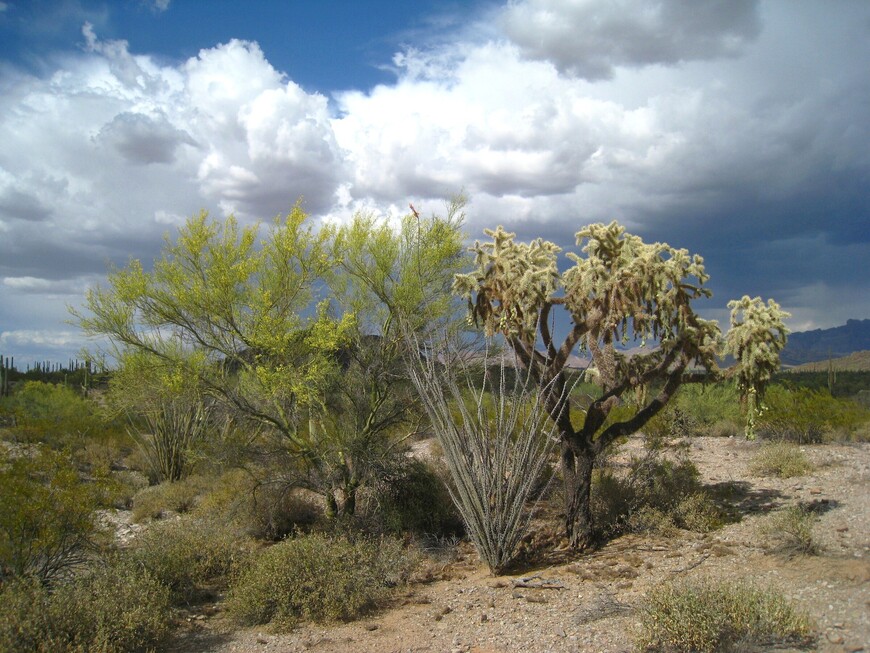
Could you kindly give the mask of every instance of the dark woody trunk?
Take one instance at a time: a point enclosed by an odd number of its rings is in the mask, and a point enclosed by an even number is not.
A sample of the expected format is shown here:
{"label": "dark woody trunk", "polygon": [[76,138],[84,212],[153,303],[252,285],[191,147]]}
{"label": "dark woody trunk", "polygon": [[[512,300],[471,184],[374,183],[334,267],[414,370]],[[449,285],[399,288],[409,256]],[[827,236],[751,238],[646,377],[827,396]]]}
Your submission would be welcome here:
{"label": "dark woody trunk", "polygon": [[562,469],[564,478],[566,531],[571,547],[582,550],[589,547],[593,541],[593,523],[591,509],[591,492],[592,474],[595,456],[591,451],[578,450],[563,436],[561,448]]}

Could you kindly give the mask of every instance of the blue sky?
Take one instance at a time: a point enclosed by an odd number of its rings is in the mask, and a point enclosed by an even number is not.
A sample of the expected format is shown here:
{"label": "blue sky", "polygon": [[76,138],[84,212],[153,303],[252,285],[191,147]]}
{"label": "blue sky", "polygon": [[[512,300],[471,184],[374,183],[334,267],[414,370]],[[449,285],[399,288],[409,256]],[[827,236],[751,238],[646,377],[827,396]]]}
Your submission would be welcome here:
{"label": "blue sky", "polygon": [[469,198],[467,230],[473,238],[499,223],[527,238],[542,236],[570,249],[575,231],[589,222],[619,220],[648,240],[663,240],[705,256],[715,297],[703,309],[707,316],[727,321],[726,301],[745,294],[773,297],[792,313],[793,330],[835,326],[850,318],[870,318],[870,111],[870,4],[862,0],[528,0],[461,2],[362,0],[260,2],[169,0],[0,0],[0,351],[19,360],[65,359],[86,343],[67,321],[67,305],[80,305],[85,290],[104,280],[107,266],[139,257],[146,265],[159,253],[163,236],[203,207],[219,218],[232,212],[243,221],[269,219],[287,210],[300,196],[315,219],[342,223],[359,210],[395,218],[411,203],[426,211],[441,211],[449,198],[463,189]]}

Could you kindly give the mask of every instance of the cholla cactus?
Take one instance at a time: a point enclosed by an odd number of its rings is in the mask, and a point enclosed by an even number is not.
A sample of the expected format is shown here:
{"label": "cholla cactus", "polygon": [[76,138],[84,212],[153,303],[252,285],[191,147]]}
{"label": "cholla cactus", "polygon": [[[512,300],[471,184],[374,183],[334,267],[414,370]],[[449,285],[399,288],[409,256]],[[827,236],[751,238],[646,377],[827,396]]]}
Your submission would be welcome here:
{"label": "cholla cactus", "polygon": [[729,302],[728,306],[731,310],[730,329],[726,335],[724,352],[734,356],[736,362],[733,372],[746,407],[747,420],[745,432],[747,439],[754,439],[756,420],[763,408],[762,400],[768,383],[780,366],[779,354],[787,342],[787,332],[783,320],[791,316],[771,299],[765,304],[761,298],[744,296],[740,299]]}
{"label": "cholla cactus", "polygon": [[[692,307],[693,300],[710,296],[702,257],[663,243],[646,243],[615,222],[608,224],[591,224],[576,233],[580,253],[567,253],[574,266],[560,274],[556,261],[561,248],[540,238],[528,244],[515,242],[515,235],[501,228],[486,231],[492,242],[474,244],[476,270],[455,278],[454,290],[468,300],[471,319],[489,335],[502,334],[547,397],[546,407],[560,435],[566,495],[566,527],[573,546],[588,545],[591,535],[590,487],[593,462],[616,438],[637,431],[664,407],[683,381],[718,378],[717,356],[722,352],[722,337],[717,323],[700,318]],[[754,388],[757,397],[777,364],[785,333],[782,313],[774,303],[759,307],[760,300],[742,300],[743,321],[734,323],[726,341],[739,349],[738,381],[745,393]],[[582,424],[571,423],[566,371],[569,356],[578,348],[590,354],[602,393],[587,409]],[[561,343],[555,340],[551,320],[553,307],[563,307],[571,319],[569,331]],[[628,391],[637,399],[637,410],[624,421],[607,420]],[[618,345],[633,341],[654,342],[656,346],[629,357]]]}

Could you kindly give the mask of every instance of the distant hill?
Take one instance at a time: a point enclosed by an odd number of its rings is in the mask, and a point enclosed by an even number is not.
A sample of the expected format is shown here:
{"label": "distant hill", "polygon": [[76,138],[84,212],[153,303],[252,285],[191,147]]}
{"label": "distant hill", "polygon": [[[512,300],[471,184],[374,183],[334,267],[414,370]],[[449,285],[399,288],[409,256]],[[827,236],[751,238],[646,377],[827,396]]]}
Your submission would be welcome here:
{"label": "distant hill", "polygon": [[[837,371],[870,371],[870,351],[865,350],[853,353],[843,357],[830,359],[830,364],[833,369]],[[829,359],[823,361],[807,363],[789,368],[788,372],[827,372],[829,368]]]}
{"label": "distant hill", "polygon": [[855,352],[870,350],[870,319],[859,320],[849,319],[845,325],[827,329],[818,329],[810,331],[791,333],[788,337],[788,342],[781,354],[781,360],[783,364],[793,366],[814,362],[826,361],[830,358],[840,358],[845,357]]}

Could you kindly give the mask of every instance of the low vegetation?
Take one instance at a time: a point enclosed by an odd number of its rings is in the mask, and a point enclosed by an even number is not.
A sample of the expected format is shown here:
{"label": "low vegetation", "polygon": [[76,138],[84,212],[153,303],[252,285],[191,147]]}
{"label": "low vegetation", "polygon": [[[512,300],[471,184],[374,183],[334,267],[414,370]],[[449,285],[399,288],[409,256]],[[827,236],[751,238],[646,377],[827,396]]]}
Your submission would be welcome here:
{"label": "low vegetation", "polygon": [[228,610],[238,622],[245,625],[270,624],[276,630],[287,630],[302,620],[320,622],[355,619],[373,608],[387,595],[391,588],[407,580],[413,565],[413,559],[398,540],[387,538],[380,539],[335,537],[319,534],[310,534],[289,539],[265,550],[240,574],[233,584],[228,599]]}
{"label": "low vegetation", "polygon": [[643,532],[668,535],[678,528],[699,532],[708,532],[720,527],[725,521],[725,516],[710,494],[700,482],[697,468],[683,453],[667,452],[661,444],[650,444],[641,456],[632,457],[626,470],[620,472],[608,465],[596,472],[592,491],[595,520],[604,535],[610,537],[627,532]]}
{"label": "low vegetation", "polygon": [[639,650],[675,653],[709,653],[747,650],[754,646],[805,645],[813,640],[813,626],[808,617],[792,607],[782,595],[772,590],[760,589],[746,583],[706,581],[702,582],[666,584],[650,593],[642,617],[641,630],[636,642]]}
{"label": "low vegetation", "polygon": [[147,570],[117,557],[91,567],[87,572],[63,582],[50,589],[32,577],[19,577],[0,586],[0,651],[46,653],[79,653],[83,651],[99,651],[103,653],[143,653],[158,650],[165,644],[170,632],[170,591]]}
{"label": "low vegetation", "polygon": [[814,529],[817,517],[813,510],[804,505],[797,505],[784,508],[773,513],[768,520],[761,528],[762,535],[766,536],[770,544],[771,551],[789,556],[798,555],[816,555],[820,553],[821,548],[815,536]]}
{"label": "low vegetation", "polygon": [[781,478],[790,478],[804,475],[810,472],[813,468],[812,464],[799,446],[790,442],[779,441],[764,443],[759,451],[753,458],[750,465],[751,471],[755,474],[761,476],[775,476]]}

